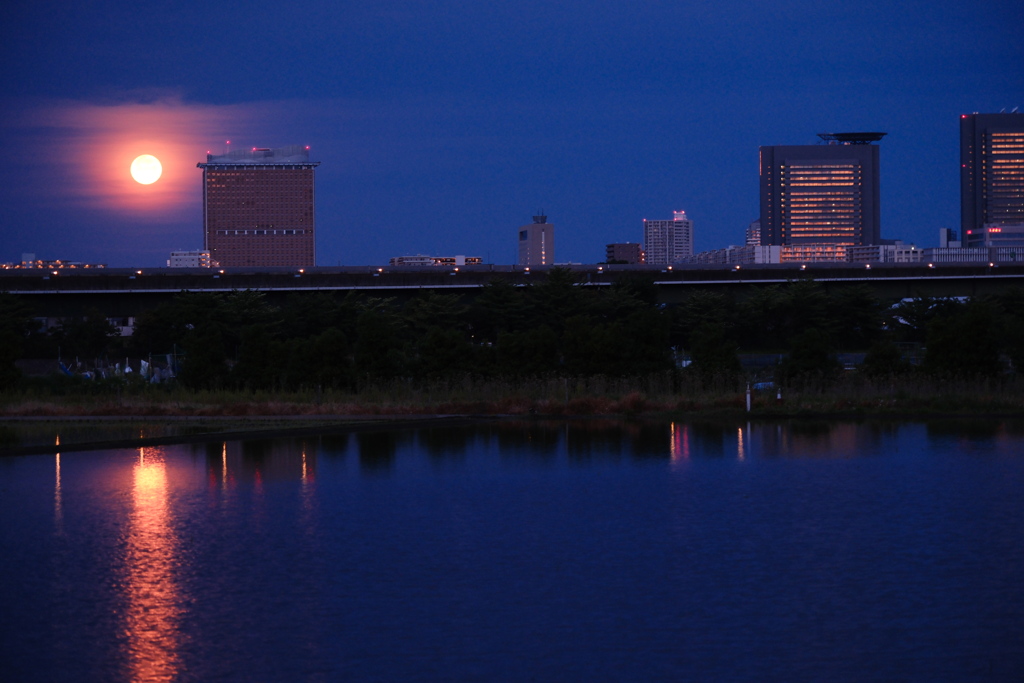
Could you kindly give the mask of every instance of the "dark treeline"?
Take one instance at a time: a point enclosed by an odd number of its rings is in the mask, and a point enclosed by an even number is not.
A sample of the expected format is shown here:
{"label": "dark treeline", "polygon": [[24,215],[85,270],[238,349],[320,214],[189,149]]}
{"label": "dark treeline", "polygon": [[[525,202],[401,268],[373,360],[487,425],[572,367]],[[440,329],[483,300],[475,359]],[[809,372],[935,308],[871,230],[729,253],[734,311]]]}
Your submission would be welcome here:
{"label": "dark treeline", "polygon": [[[28,303],[11,295],[0,295],[0,380],[8,387],[20,381],[14,361],[23,358],[143,358],[176,354],[180,361],[178,381],[189,388],[257,390],[340,389],[357,392],[382,381],[435,382],[459,377],[524,380],[539,376],[591,377],[634,377],[671,372],[728,384],[750,379],[741,369],[740,353],[781,354],[785,360],[758,375],[793,385],[825,384],[842,374],[836,352],[867,352],[859,373],[875,378],[909,374],[994,379],[1024,367],[1024,290],[972,301],[926,298],[897,302],[879,300],[868,287],[850,287],[831,292],[811,280],[760,289],[743,299],[695,288],[679,305],[658,304],[653,284],[623,280],[609,287],[582,287],[572,271],[554,268],[541,283],[521,288],[496,280],[471,297],[429,291],[405,301],[356,294],[296,293],[282,306],[271,305],[260,292],[246,291],[218,294],[185,292],[137,317],[134,336],[121,339],[99,311],[66,320],[53,330],[38,330]],[[693,360],[689,367],[677,369],[683,359]]]}

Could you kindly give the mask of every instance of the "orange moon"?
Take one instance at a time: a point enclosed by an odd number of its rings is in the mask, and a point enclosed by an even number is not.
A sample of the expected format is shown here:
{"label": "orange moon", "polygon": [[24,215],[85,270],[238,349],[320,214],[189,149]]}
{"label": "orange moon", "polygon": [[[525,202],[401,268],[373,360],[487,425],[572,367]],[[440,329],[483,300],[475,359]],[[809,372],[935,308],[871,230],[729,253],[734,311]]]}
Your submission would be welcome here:
{"label": "orange moon", "polygon": [[148,154],[144,154],[135,158],[131,165],[130,170],[132,176],[134,180],[141,184],[146,185],[152,184],[158,180],[162,173],[162,166],[159,160],[155,157]]}

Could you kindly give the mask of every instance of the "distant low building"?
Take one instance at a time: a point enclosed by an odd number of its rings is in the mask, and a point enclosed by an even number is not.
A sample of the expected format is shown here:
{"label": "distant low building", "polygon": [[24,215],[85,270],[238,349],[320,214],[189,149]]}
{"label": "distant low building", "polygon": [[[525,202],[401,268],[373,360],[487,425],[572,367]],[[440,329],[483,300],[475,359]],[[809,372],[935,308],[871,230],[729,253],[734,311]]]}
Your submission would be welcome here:
{"label": "distant low building", "polygon": [[444,266],[449,266],[456,267],[470,265],[480,265],[484,262],[481,257],[459,255],[453,256],[441,256],[414,255],[406,256],[392,257],[389,261],[389,265],[394,266],[416,266],[421,267]]}
{"label": "distant low building", "polygon": [[849,260],[848,249],[849,245],[842,245],[822,243],[811,244],[785,245],[781,251],[781,263],[813,263],[836,262],[845,262]]}
{"label": "distant low building", "polygon": [[923,257],[923,251],[912,244],[905,244],[900,241],[896,241],[892,244],[885,244],[853,246],[847,248],[848,261],[859,263],[914,263],[921,262]]}
{"label": "distant low building", "polygon": [[779,245],[753,245],[749,244],[741,246],[730,246],[726,248],[701,252],[685,258],[680,262],[686,264],[717,265],[734,265],[775,264],[780,263],[782,250],[786,248]]}
{"label": "distant low building", "polygon": [[1024,263],[1024,247],[1003,246],[999,247],[943,248],[930,248],[922,250],[922,261],[930,264],[955,263]]}
{"label": "distant low building", "polygon": [[746,233],[746,245],[761,245],[761,226],[760,219],[756,219],[749,224]]}
{"label": "distant low building", "polygon": [[929,263],[978,263],[989,262],[989,250],[984,248],[976,248],[941,247],[937,248],[927,248],[923,250],[922,260]]}
{"label": "distant low building", "polygon": [[612,243],[606,245],[606,262],[613,263],[642,264],[646,262],[645,253],[642,247],[639,243]]}
{"label": "distant low building", "polygon": [[96,269],[107,268],[106,264],[93,264],[76,261],[59,260],[48,260],[36,259],[34,254],[23,254],[21,263],[6,263],[0,264],[0,269],[41,269],[50,270],[73,269]]}
{"label": "distant low building", "polygon": [[963,246],[962,242],[959,237],[957,231],[949,228],[940,228],[939,247],[942,248],[958,248]]}
{"label": "distant low building", "polygon": [[167,267],[172,268],[203,268],[218,267],[218,264],[212,260],[209,251],[201,250],[193,250],[189,251],[172,251],[170,257],[167,261]]}
{"label": "distant low building", "polygon": [[975,231],[975,245],[987,247],[1024,247],[1024,223],[1014,224],[1005,223],[1003,224],[987,224],[979,231]]}

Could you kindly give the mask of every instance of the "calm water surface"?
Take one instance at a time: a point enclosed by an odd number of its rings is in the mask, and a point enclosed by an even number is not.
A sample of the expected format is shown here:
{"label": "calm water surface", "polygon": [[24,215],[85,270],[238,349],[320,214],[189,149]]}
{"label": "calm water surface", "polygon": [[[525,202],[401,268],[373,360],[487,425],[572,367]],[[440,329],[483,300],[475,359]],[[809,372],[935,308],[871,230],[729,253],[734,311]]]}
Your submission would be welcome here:
{"label": "calm water surface", "polygon": [[767,423],[706,426],[680,423],[482,423],[478,426],[0,458],[0,678],[20,681],[405,680],[1024,681],[1024,424],[992,421],[948,423]]}

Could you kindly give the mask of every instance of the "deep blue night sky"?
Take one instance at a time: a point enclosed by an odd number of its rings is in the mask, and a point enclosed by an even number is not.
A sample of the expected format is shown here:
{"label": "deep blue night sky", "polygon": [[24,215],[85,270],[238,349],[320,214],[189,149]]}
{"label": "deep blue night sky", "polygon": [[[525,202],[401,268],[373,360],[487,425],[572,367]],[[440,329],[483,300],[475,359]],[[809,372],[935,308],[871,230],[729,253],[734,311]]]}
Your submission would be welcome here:
{"label": "deep blue night sky", "polygon": [[[882,146],[882,236],[934,247],[939,227],[959,227],[958,115],[1024,107],[1024,9],[1014,0],[979,3],[910,1],[849,3],[704,1],[698,2],[473,2],[465,0],[354,2],[112,2],[70,3],[11,0],[0,9],[0,140],[6,153],[0,177],[0,261],[18,261],[23,254],[123,265],[161,266],[171,249],[202,247],[200,173],[195,164],[230,139],[233,147],[308,145],[321,164],[317,176],[318,264],[376,264],[400,254],[480,255],[496,263],[514,262],[516,229],[542,208],[557,229],[557,262],[603,261],[605,242],[642,240],[642,218],[668,218],[684,209],[695,222],[698,251],[742,242],[745,226],[758,215],[758,145],[814,143],[822,131],[886,131]],[[166,175],[145,194],[128,179],[127,161],[144,152],[162,157]]]}

